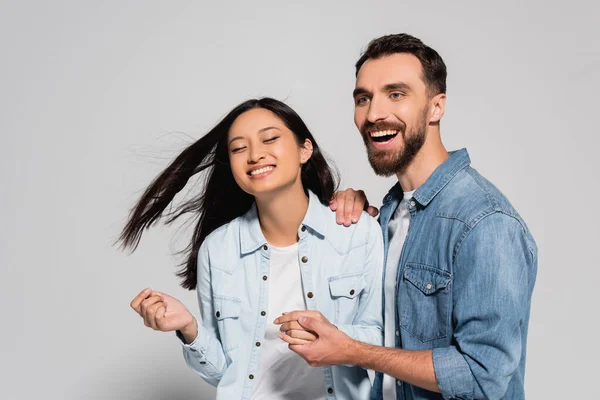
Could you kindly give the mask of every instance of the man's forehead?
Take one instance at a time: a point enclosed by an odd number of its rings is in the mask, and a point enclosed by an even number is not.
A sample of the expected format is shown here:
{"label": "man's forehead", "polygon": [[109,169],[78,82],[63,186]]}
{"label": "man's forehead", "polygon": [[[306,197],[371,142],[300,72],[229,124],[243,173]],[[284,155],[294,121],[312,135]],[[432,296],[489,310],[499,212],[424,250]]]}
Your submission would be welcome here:
{"label": "man's forehead", "polygon": [[411,54],[407,53],[398,53],[374,59],[368,59],[362,66],[358,73],[356,81],[356,87],[360,87],[372,89],[379,88],[393,82],[403,82],[411,86],[418,85],[420,81],[424,86],[422,80],[422,67],[418,58]]}

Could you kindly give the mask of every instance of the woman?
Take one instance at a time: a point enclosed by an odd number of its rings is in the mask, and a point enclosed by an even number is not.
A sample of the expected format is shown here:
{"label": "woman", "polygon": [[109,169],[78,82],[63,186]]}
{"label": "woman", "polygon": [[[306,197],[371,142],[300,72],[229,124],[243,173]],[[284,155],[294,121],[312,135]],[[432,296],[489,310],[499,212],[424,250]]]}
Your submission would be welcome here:
{"label": "woman", "polygon": [[[381,286],[383,251],[381,231],[375,220],[365,217],[350,227],[337,226],[334,214],[327,205],[336,187],[332,171],[304,122],[290,107],[276,100],[265,98],[245,101],[233,110],[206,135],[181,153],[175,160],[148,188],[134,209],[120,239],[124,245],[135,249],[143,232],[161,217],[176,195],[194,174],[209,170],[203,192],[168,216],[168,223],[188,212],[198,218],[186,265],[179,274],[185,288],[197,290],[202,318],[202,324],[177,300],[165,294],[145,289],[130,304],[144,319],[146,325],[160,331],[176,331],[183,344],[183,351],[187,364],[207,382],[217,387],[217,399],[368,399],[370,384],[366,370],[355,367],[311,368],[278,337],[278,326],[272,322],[284,312],[301,309],[314,310],[314,315],[327,319],[353,338],[376,345],[382,343]],[[317,337],[295,322],[285,332],[296,344],[309,343]]]}

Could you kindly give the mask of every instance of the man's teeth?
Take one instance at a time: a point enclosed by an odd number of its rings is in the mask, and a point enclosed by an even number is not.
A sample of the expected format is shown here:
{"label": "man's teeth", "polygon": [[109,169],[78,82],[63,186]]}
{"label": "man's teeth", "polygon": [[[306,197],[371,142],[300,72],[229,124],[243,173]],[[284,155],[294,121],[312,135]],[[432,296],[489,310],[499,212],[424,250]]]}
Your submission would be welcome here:
{"label": "man's teeth", "polygon": [[373,137],[379,137],[395,135],[399,132],[396,130],[385,130],[383,131],[374,131],[370,132],[370,136]]}
{"label": "man's teeth", "polygon": [[274,167],[273,166],[269,166],[267,167],[266,167],[251,171],[250,174],[251,175],[256,175],[260,174],[265,173],[274,169]]}

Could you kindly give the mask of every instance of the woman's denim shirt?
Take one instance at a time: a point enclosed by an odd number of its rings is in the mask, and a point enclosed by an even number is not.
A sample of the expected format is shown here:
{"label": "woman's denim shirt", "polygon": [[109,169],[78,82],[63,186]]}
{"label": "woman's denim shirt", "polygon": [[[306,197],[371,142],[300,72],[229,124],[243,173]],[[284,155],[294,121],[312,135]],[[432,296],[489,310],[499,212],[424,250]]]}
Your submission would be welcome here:
{"label": "woman's denim shirt", "polygon": [[[184,356],[188,365],[210,384],[217,386],[217,399],[251,399],[253,391],[253,383],[259,373],[260,344],[264,337],[267,322],[270,258],[271,250],[262,233],[255,204],[247,213],[211,233],[202,244],[198,256],[198,280],[197,291],[203,323],[199,323],[197,338],[192,344],[183,346]],[[298,232],[299,240],[299,262],[301,270],[302,286],[308,310],[319,310],[328,320],[354,339],[381,346],[383,339],[382,308],[382,291],[383,243],[381,229],[376,220],[364,213],[357,224],[347,227],[336,224],[335,214],[318,200],[315,194],[309,191],[309,207]],[[324,399],[367,399],[372,388],[366,370],[353,366],[322,367],[325,384]]]}

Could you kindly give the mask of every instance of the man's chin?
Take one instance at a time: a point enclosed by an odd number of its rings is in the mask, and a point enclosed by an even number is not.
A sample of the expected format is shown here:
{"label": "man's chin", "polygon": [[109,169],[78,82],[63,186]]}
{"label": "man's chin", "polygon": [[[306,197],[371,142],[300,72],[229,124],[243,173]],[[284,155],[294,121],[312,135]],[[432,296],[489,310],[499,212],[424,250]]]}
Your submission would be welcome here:
{"label": "man's chin", "polygon": [[376,175],[384,177],[389,177],[395,175],[397,171],[395,169],[395,165],[391,164],[378,162],[374,162],[370,161],[370,164],[372,168]]}

